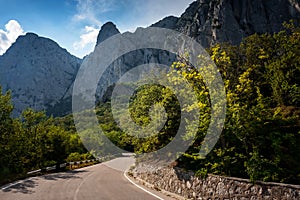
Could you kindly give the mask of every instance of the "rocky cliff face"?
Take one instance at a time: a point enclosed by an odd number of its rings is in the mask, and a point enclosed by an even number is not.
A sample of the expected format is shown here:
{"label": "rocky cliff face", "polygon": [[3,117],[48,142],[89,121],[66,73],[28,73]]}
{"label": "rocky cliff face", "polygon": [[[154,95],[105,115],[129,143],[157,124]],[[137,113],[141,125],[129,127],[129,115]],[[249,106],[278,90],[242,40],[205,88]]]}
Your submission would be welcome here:
{"label": "rocky cliff face", "polygon": [[[129,70],[140,65],[152,63],[156,63],[163,64],[169,66],[172,64],[176,57],[172,53],[161,50],[155,49],[139,49],[123,55],[117,59],[110,65],[106,69],[103,74],[98,84],[96,96],[102,100],[106,100],[110,98],[111,93],[115,83]],[[112,22],[108,22],[102,26],[99,32],[97,44],[96,46],[109,37],[119,33],[119,31],[116,27]],[[144,71],[139,71],[141,72],[140,76],[144,75]],[[133,33],[127,32],[123,34],[137,34]],[[169,21],[174,19],[171,16],[170,20],[166,19]],[[140,77],[135,77],[133,78],[137,79]],[[137,32],[139,29],[143,29],[138,27]],[[105,66],[98,66],[101,67],[107,67]],[[169,27],[169,24],[166,25]]]}
{"label": "rocky cliff face", "polygon": [[108,22],[106,23],[102,26],[98,35],[97,40],[96,46],[100,43],[102,42],[106,39],[116,34],[117,34],[121,32],[117,29],[116,25],[111,22]]}
{"label": "rocky cliff face", "polygon": [[[277,32],[283,29],[282,22],[287,22],[292,19],[296,20],[300,20],[300,11],[299,0],[197,0],[191,4],[179,18],[171,16],[167,17],[150,26],[172,29],[181,32],[195,39],[204,47],[208,47],[216,43],[223,42],[228,42],[232,44],[239,44],[245,37],[255,33],[259,34]],[[131,55],[124,55],[110,66],[99,84],[98,93],[101,97],[105,92],[102,89],[112,85],[128,70],[139,65],[153,62],[156,63],[169,65],[176,59],[175,55],[171,55],[164,51],[160,51],[151,49],[139,50],[131,53]],[[99,33],[97,45],[112,35],[119,33],[115,25],[110,22],[102,26]]]}
{"label": "rocky cliff face", "polygon": [[70,54],[56,43],[49,39],[40,37],[37,35],[32,33],[28,33],[24,36],[20,36],[17,40],[0,59],[0,84],[5,92],[7,90],[12,90],[12,97],[15,108],[15,112],[14,115],[18,115],[25,108],[30,107],[39,110],[47,110],[56,106],[69,97],[71,93],[70,89],[79,67],[81,63],[81,60]]}
{"label": "rocky cliff face", "polygon": [[299,0],[197,0],[191,4],[181,16],[176,24],[176,28],[175,29],[194,38],[205,47],[210,46],[218,42],[228,42],[233,44],[237,44],[241,42],[243,38],[252,34],[256,33],[260,34],[269,32],[270,33],[282,30],[282,23],[293,19],[299,22],[300,18],[300,5]]}
{"label": "rocky cliff face", "polygon": [[[45,110],[56,115],[62,115],[71,111],[71,106],[70,102],[72,85],[78,69],[81,63],[81,60],[69,54],[66,50],[59,47],[56,43],[49,39],[39,37],[35,34],[29,33],[24,36],[20,36],[8,51],[2,56],[0,56],[0,83],[5,91],[11,89],[15,108],[15,114],[19,114],[24,108],[31,107],[37,110]],[[167,17],[152,25],[154,27],[159,27],[171,29],[184,33],[194,38],[206,48],[218,42],[229,42],[233,44],[238,44],[245,37],[254,33],[276,32],[282,30],[282,22],[294,19],[300,23],[300,0],[197,0],[188,7],[181,17]],[[138,65],[150,63],[157,63],[169,65],[175,60],[175,55],[172,55],[168,52],[150,49],[144,49],[135,51],[127,55],[121,57],[109,66],[104,75],[99,82],[97,95],[103,96],[106,91],[102,89],[113,85],[126,71]],[[120,32],[113,23],[109,22],[104,24],[99,33],[97,40],[97,46],[106,39]]]}
{"label": "rocky cliff face", "polygon": [[166,17],[163,19],[152,25],[150,26],[153,27],[167,28],[170,29],[176,29],[176,25],[179,19],[179,18],[173,16],[169,16],[167,17]]}

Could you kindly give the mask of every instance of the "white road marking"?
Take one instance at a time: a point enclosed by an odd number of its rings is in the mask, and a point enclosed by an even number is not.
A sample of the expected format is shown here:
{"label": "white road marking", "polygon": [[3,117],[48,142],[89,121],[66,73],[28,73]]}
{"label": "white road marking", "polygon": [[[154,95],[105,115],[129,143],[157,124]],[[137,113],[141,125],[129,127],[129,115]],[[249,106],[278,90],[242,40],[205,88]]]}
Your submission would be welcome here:
{"label": "white road marking", "polygon": [[77,200],[77,196],[79,192],[80,188],[83,184],[84,183],[85,183],[88,178],[95,173],[93,173],[93,172],[87,176],[79,185],[76,190],[74,194],[73,200]]}
{"label": "white road marking", "polygon": [[8,184],[2,187],[1,190],[3,191],[9,188],[14,186],[25,182],[34,178],[31,178],[33,177],[29,178],[19,181]]}
{"label": "white road marking", "polygon": [[[19,184],[21,184],[29,180],[31,180],[35,178],[36,177],[31,177],[29,178],[25,178],[27,179],[17,181],[12,183],[10,183],[6,185],[2,186],[0,190],[5,191],[3,190],[9,189],[9,188]],[[83,168],[79,168],[72,171],[79,171],[84,169],[88,169],[96,166],[97,165],[101,164],[103,163],[98,163],[100,164],[97,164],[89,166]],[[38,177],[42,177],[46,175],[40,175],[42,176],[36,176]],[[59,171],[58,173],[60,173]]]}
{"label": "white road marking", "polygon": [[[133,182],[126,174],[128,170],[127,169],[124,173],[125,178],[131,183],[140,189],[149,194],[153,196],[158,199],[163,200],[165,200],[164,199],[156,195],[140,186]],[[2,187],[1,190],[5,190],[16,185],[26,182],[26,181],[34,179],[36,177],[32,177],[19,181],[12,183],[9,184]],[[92,173],[86,177],[80,184],[77,188],[73,198],[73,200],[77,200],[77,195],[80,189],[80,188],[85,181],[92,175],[94,174]],[[90,168],[95,167],[95,165],[94,165],[83,168],[75,169],[75,171]],[[44,176],[43,174],[41,177]],[[102,164],[101,162],[100,164]]]}
{"label": "white road marking", "polygon": [[127,169],[124,173],[125,178],[131,183],[140,189],[149,194],[157,198],[157,199],[164,200],[164,199],[156,195],[140,186],[135,183],[126,175],[127,171]]}

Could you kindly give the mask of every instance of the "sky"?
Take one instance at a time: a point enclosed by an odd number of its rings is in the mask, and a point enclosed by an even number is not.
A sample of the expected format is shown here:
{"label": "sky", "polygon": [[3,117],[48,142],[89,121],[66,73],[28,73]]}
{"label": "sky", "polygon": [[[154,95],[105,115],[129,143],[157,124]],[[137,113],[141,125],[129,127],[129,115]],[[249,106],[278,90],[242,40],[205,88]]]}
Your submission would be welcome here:
{"label": "sky", "polygon": [[138,27],[146,27],[156,22],[169,15],[180,16],[193,0],[0,0],[0,55],[2,55],[11,45],[16,40],[19,35],[23,35],[29,32],[34,32],[40,36],[50,38],[58,43],[62,47],[66,49],[72,54],[81,58],[90,53],[94,48],[99,30],[104,23],[111,21],[116,24],[117,28],[122,32],[129,31],[133,32]]}

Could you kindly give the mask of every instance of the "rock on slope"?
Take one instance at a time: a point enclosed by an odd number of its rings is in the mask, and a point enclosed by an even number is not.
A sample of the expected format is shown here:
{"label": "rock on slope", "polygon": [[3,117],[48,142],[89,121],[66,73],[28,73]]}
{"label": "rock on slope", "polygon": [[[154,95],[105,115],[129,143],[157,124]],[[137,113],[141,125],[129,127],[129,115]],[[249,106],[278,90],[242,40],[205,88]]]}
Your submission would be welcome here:
{"label": "rock on slope", "polygon": [[[270,33],[282,30],[282,23],[291,19],[300,20],[300,13],[299,0],[197,0],[191,4],[179,18],[171,16],[167,17],[150,26],[172,29],[181,32],[197,40],[202,46],[207,47],[219,42],[228,42],[232,44],[239,44],[245,37],[255,33],[260,34],[270,32]],[[156,63],[169,65],[175,60],[175,56],[171,55],[164,51],[159,51],[151,49],[134,51],[129,55],[123,56],[111,65],[108,68],[98,87],[98,93],[100,97],[106,92],[102,89],[112,85],[128,70],[139,65],[153,62]],[[98,37],[97,45],[109,37],[119,33],[116,27],[113,23],[109,22],[100,29]]]}
{"label": "rock on slope", "polygon": [[[161,50],[155,49],[140,49],[133,51],[121,56],[117,59],[110,65],[107,67],[99,81],[97,89],[97,93],[96,96],[101,100],[105,100],[109,99],[113,88],[115,83],[129,70],[140,65],[152,63],[157,63],[166,65],[170,66],[175,59],[175,55],[169,52]],[[116,26],[112,22],[108,22],[102,26],[99,32],[98,38],[97,42],[96,47],[103,41],[113,35],[120,33]],[[127,34],[132,35],[136,34],[138,31],[144,29],[139,27],[135,33],[126,32],[122,35]],[[139,75],[141,76],[146,75],[142,69]],[[136,80],[141,77],[134,77]],[[98,66],[101,67],[106,67],[104,66]]]}
{"label": "rock on slope", "polygon": [[[11,89],[16,110],[15,114],[19,114],[24,108],[31,107],[38,110],[48,110],[48,113],[52,113],[56,115],[61,115],[71,111],[70,98],[72,85],[78,69],[81,63],[81,60],[71,55],[65,50],[61,48],[54,42],[49,39],[39,37],[34,34],[30,33],[24,36],[20,36],[8,51],[2,56],[0,56],[0,84],[6,90]],[[300,21],[300,11],[299,0],[197,0],[191,4],[179,18],[170,16],[165,18],[151,26],[173,29],[186,34],[194,38],[206,48],[218,42],[228,42],[234,44],[240,43],[243,38],[254,33],[276,32],[282,30],[282,23],[291,19]],[[106,92],[102,89],[112,86],[127,70],[139,65],[149,63],[157,63],[169,65],[175,60],[175,55],[172,55],[167,52],[150,49],[142,49],[123,56],[109,66],[104,75],[100,80],[97,91],[97,95],[102,96]],[[119,31],[113,23],[107,22],[100,30],[97,40],[97,45],[109,37],[119,33]]]}
{"label": "rock on slope", "polygon": [[150,26],[153,27],[157,27],[171,29],[176,29],[176,25],[179,19],[179,18],[173,16],[169,16],[167,17],[166,17],[163,19],[152,25]]}
{"label": "rock on slope", "polygon": [[111,22],[108,22],[104,24],[101,28],[97,37],[97,41],[96,45],[97,45],[102,42],[106,39],[112,36],[120,33],[121,32],[117,29],[116,25]]}
{"label": "rock on slope", "polygon": [[299,22],[300,18],[300,5],[299,0],[197,0],[190,5],[178,20],[175,26],[175,29],[194,38],[205,47],[208,47],[218,42],[228,42],[232,44],[237,44],[241,42],[243,38],[252,34],[256,33],[260,34],[269,32],[270,33],[282,30],[282,23],[286,21],[287,22],[292,19]]}
{"label": "rock on slope", "polygon": [[[12,90],[12,97],[15,108],[14,115],[17,116],[25,108],[30,107],[39,110],[46,110],[54,107],[70,96],[70,89],[79,67],[81,63],[81,60],[70,54],[64,49],[60,48],[58,44],[51,40],[46,38],[40,37],[32,33],[28,33],[24,36],[20,36],[16,41],[0,59],[0,84],[5,92],[7,90]],[[54,114],[56,114],[53,109]]]}

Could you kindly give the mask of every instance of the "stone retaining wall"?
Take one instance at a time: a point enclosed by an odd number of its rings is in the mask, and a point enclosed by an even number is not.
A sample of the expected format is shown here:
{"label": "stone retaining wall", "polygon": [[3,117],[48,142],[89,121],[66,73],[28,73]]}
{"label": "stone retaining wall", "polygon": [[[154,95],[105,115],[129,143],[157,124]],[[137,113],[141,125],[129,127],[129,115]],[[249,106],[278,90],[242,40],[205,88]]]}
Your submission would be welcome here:
{"label": "stone retaining wall", "polygon": [[159,190],[163,190],[180,195],[188,199],[218,200],[240,199],[245,200],[262,200],[266,199],[279,200],[296,200],[300,199],[300,186],[276,183],[256,182],[256,184],[252,184],[249,180],[243,179],[210,175],[207,178],[203,179],[195,177],[193,172],[187,172],[177,168],[166,167],[162,168],[157,168],[144,164],[140,164],[129,172],[134,178],[141,179],[150,184],[155,188]]}

